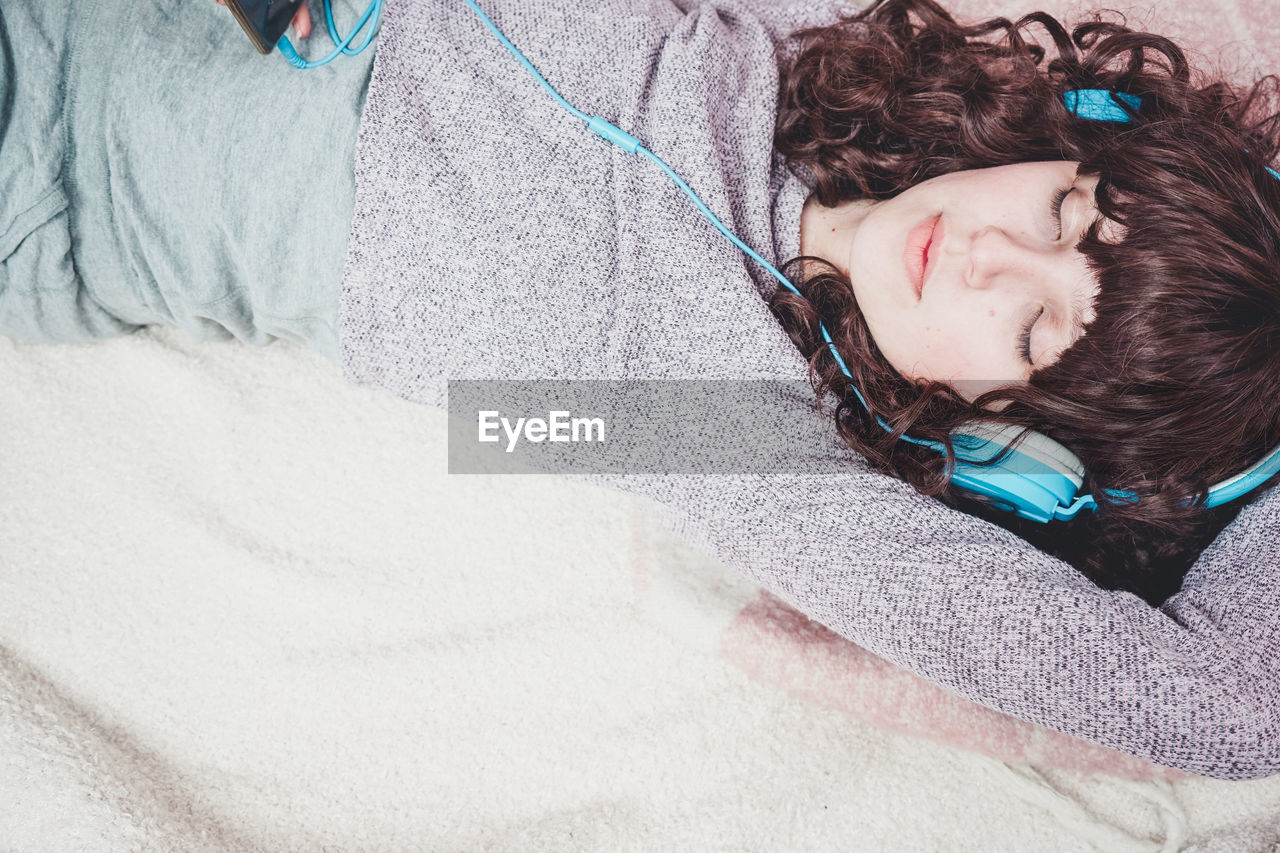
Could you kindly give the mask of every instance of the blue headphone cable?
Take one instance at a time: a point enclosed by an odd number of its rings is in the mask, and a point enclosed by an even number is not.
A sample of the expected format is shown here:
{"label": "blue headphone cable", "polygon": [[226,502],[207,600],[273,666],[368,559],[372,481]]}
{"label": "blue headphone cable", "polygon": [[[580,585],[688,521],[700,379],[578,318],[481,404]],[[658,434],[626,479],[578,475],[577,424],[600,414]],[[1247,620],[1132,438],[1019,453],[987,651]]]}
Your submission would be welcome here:
{"label": "blue headphone cable", "polygon": [[[356,56],[367,48],[372,40],[381,14],[383,0],[372,0],[348,35],[344,38],[339,36],[332,13],[331,0],[324,0],[324,9],[328,33],[336,48],[329,54],[321,59],[314,61],[306,61],[299,55],[287,36],[281,36],[277,45],[282,56],[297,69],[306,70],[317,68],[327,64],[340,55]],[[370,24],[363,43],[357,48],[351,48],[350,43],[367,23]]]}
{"label": "blue headphone cable", "polygon": [[[728,230],[678,175],[660,158],[645,148],[639,140],[599,116],[590,117],[574,107],[556,92],[520,51],[510,42],[473,0],[465,0],[496,37],[553,97],[564,108],[587,125],[592,131],[631,154],[640,154],[655,163],[693,202],[702,213],[731,242],[771,273],[787,289],[803,298],[803,294],[778,270]],[[1028,516],[1040,521],[1047,521],[1053,518],[1070,519],[1082,510],[1096,508],[1096,503],[1091,494],[1078,498],[1068,507],[1055,507],[1049,512],[1040,511]],[[947,454],[946,446],[940,442],[918,439],[902,434],[899,439],[930,448],[947,457],[948,473],[954,475],[957,462]],[[839,367],[849,379],[854,379],[823,323],[818,323],[821,333]],[[859,401],[870,414],[871,409],[858,388],[851,381],[850,386]],[[874,417],[883,429],[891,433],[892,429],[879,415]],[[983,447],[989,443],[978,439]],[[956,440],[962,439],[969,436],[957,436]]]}
{"label": "blue headphone cable", "polygon": [[[943,443],[901,435],[899,439],[930,448],[947,457],[947,474],[964,489],[993,498],[996,506],[1034,521],[1069,520],[1084,509],[1097,510],[1097,502],[1091,494],[1076,497],[1078,483],[1071,487],[1072,477],[1062,472],[1060,465],[1045,466],[1043,456],[1014,454],[1014,461],[990,466],[974,464],[988,461],[1006,448],[997,432],[975,424],[977,435],[952,433],[953,444],[967,455],[953,458]],[[488,28],[557,102],[598,135],[630,153],[643,155],[663,170],[725,237],[767,270],[797,296],[804,297],[785,276],[729,231],[677,174],[665,162],[644,147],[638,139],[598,116],[587,116],[560,96],[473,0],[465,0]],[[1280,470],[1280,444],[1246,470],[1212,487],[1203,505],[1210,507],[1228,502],[1252,490]],[[1114,121],[1127,120],[1114,114],[1121,111],[1106,90],[1078,90],[1064,94],[1067,108],[1080,117]],[[821,333],[843,374],[854,380],[825,326],[819,322]],[[1124,490],[1106,490],[1107,494],[1119,500],[1136,500],[1134,493]],[[1037,439],[1075,460],[1070,451],[1042,435]],[[861,392],[851,381],[850,387],[868,413],[872,412]],[[1134,108],[1141,102],[1131,95],[1113,93]],[[1049,488],[1032,482],[1041,477],[1055,482]],[[888,432],[894,431],[878,414],[875,421]]]}

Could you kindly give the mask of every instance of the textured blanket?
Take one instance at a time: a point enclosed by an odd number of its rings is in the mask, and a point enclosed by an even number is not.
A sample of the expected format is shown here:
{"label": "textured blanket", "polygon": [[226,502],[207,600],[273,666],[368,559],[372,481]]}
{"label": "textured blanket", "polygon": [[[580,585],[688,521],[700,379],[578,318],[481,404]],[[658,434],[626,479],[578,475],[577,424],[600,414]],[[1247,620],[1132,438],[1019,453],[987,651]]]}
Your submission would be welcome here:
{"label": "textured blanket", "polygon": [[179,333],[148,333],[85,347],[0,346],[0,478],[0,851],[699,850],[1269,851],[1280,838],[1280,779],[1230,782],[1183,776],[996,713],[940,689],[848,643],[668,533],[638,503],[615,491],[543,477],[445,474],[446,415],[347,384],[331,364],[294,347],[193,344]]}
{"label": "textured blanket", "polygon": [[[294,347],[193,344],[179,333],[154,331],[74,348],[0,344],[0,804],[0,850],[615,850],[732,849],[1269,851],[1280,839],[1280,778],[1234,783],[1180,774],[985,708],[858,647],[665,530],[642,504],[617,491],[557,478],[445,475],[446,415],[346,383],[332,364]],[[1157,6],[1153,17],[1212,47],[1247,36],[1244,8],[1218,3],[1185,10]]]}

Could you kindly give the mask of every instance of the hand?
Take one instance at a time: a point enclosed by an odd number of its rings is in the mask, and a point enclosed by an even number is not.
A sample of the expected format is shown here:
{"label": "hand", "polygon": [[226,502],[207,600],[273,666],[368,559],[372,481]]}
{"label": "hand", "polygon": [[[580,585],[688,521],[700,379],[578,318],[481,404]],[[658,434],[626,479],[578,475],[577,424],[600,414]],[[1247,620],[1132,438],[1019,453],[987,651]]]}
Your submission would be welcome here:
{"label": "hand", "polygon": [[[301,39],[305,39],[309,35],[311,27],[311,20],[307,3],[303,2],[299,7],[293,18],[291,23],[296,36]],[[215,0],[219,5],[226,6],[226,0]]]}

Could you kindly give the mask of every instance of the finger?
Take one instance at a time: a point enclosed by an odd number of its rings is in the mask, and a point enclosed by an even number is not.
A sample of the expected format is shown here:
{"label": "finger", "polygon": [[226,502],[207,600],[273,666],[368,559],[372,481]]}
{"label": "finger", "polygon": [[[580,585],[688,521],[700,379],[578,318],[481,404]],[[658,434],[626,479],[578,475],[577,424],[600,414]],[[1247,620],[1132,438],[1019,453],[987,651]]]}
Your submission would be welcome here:
{"label": "finger", "polygon": [[311,29],[311,18],[307,4],[304,2],[299,8],[294,17],[292,24],[296,35],[300,38],[304,38],[308,37]]}

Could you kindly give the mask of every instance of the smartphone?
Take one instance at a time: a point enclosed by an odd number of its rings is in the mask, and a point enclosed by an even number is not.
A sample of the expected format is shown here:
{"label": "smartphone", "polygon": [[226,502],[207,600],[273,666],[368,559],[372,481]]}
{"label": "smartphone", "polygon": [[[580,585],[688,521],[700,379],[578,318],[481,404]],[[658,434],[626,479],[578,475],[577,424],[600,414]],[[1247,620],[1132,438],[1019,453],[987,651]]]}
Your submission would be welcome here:
{"label": "smartphone", "polygon": [[260,54],[269,54],[289,26],[296,11],[307,0],[226,0],[228,6]]}

